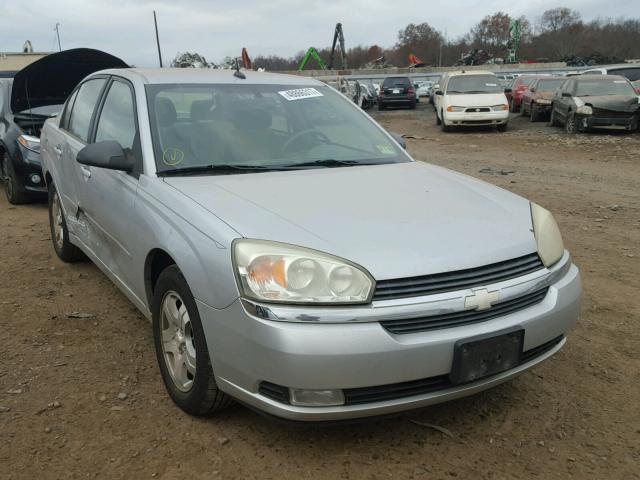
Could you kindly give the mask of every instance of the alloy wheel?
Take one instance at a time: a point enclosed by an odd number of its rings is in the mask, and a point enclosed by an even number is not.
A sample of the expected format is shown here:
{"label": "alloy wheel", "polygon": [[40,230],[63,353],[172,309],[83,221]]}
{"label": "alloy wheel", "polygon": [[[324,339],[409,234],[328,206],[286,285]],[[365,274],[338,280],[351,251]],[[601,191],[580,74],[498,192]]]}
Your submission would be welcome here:
{"label": "alloy wheel", "polygon": [[57,248],[60,250],[64,247],[64,236],[63,217],[59,196],[56,191],[53,196],[52,203],[52,218],[54,234],[54,240]]}
{"label": "alloy wheel", "polygon": [[166,291],[161,306],[161,317],[160,321],[163,356],[167,369],[176,388],[183,392],[187,392],[192,388],[196,372],[196,354],[193,327],[186,306],[178,293],[174,291]]}

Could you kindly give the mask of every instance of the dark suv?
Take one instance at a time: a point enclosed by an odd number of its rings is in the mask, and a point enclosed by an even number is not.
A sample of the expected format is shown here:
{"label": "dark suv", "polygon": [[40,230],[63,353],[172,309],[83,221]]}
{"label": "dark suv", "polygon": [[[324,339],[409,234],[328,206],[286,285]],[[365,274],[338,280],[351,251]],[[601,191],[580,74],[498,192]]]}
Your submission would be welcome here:
{"label": "dark suv", "polygon": [[13,204],[24,203],[37,196],[43,196],[47,192],[40,161],[40,132],[46,120],[57,115],[68,95],[85,76],[96,71],[108,68],[124,68],[128,66],[122,60],[107,53],[91,49],[79,48],[48,55],[12,75],[1,75],[0,84],[0,181],[4,181],[7,200]]}
{"label": "dark suv", "polygon": [[382,84],[378,97],[378,109],[383,111],[386,107],[395,106],[407,106],[414,110],[417,102],[415,89],[409,77],[387,77]]}

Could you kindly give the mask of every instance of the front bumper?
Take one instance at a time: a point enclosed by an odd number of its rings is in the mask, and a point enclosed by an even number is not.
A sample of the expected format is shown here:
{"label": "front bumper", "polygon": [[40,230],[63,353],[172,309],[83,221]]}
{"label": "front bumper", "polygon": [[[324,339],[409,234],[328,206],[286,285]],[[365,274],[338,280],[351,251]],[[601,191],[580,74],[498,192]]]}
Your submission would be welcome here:
{"label": "front bumper", "polygon": [[612,117],[586,116],[578,117],[579,125],[586,129],[603,129],[624,130],[633,131],[638,129],[638,116],[634,115],[629,117]]}
{"label": "front bumper", "polygon": [[[464,299],[471,290],[411,299],[378,302],[367,309],[360,307],[335,309],[334,324],[329,308],[324,308],[324,316],[318,316],[318,309],[309,312],[306,307],[286,308],[260,306],[247,308],[239,299],[226,309],[216,310],[203,303],[198,303],[218,387],[242,402],[270,414],[293,420],[313,421],[336,420],[387,414],[425,406],[472,394],[506,381],[551,356],[563,346],[564,340],[512,369],[472,383],[445,387],[440,390],[383,401],[327,407],[301,407],[279,402],[261,394],[258,389],[261,382],[303,389],[352,389],[395,384],[448,375],[451,370],[454,346],[457,341],[517,327],[525,330],[523,350],[531,350],[566,334],[576,322],[580,307],[581,286],[579,273],[566,253],[559,265],[519,278],[491,285],[506,294],[538,288],[547,281],[548,292],[541,302],[520,311],[482,322],[451,328],[401,335],[392,334],[381,326],[380,319],[431,311]],[[260,318],[280,314],[288,321]]]}
{"label": "front bumper", "polygon": [[446,126],[470,126],[493,125],[500,125],[508,122],[509,116],[508,110],[503,110],[501,111],[479,112],[444,112],[444,122]]}
{"label": "front bumper", "polygon": [[[21,147],[17,160],[14,164],[15,173],[19,180],[25,191],[35,193],[46,193],[47,191],[42,169],[40,154]],[[37,177],[38,181],[34,181]]]}

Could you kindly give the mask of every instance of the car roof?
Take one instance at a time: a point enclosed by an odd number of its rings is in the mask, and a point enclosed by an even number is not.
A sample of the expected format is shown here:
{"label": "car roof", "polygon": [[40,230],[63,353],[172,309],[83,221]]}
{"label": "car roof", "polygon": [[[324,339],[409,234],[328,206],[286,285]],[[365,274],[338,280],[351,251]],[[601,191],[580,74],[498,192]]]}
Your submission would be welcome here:
{"label": "car roof", "polygon": [[627,81],[628,79],[626,77],[619,75],[613,75],[591,74],[584,74],[577,76],[573,77],[576,81],[591,80],[623,80]]}
{"label": "car roof", "polygon": [[447,76],[452,77],[456,76],[473,75],[488,75],[495,76],[495,73],[490,71],[474,70],[469,71],[463,70],[459,71],[447,72]]}
{"label": "car roof", "polygon": [[185,84],[262,84],[308,86],[323,86],[323,83],[312,78],[299,75],[277,74],[272,73],[241,70],[246,78],[242,80],[234,75],[235,69],[207,69],[185,68],[157,68],[153,69],[132,68],[128,69],[113,69],[96,72],[96,74],[109,74],[127,77],[137,77],[147,84],[174,84],[178,83]]}

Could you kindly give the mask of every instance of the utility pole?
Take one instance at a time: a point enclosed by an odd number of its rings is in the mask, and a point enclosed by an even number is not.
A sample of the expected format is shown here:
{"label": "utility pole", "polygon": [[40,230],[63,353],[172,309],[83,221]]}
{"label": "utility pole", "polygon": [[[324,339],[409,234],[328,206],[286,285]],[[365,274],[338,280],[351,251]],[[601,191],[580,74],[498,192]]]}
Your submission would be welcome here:
{"label": "utility pole", "polygon": [[61,47],[60,36],[59,31],[60,23],[56,23],[55,26],[54,30],[56,31],[58,45],[59,47],[59,51],[61,51]]}
{"label": "utility pole", "polygon": [[163,66],[161,52],[159,38],[157,22],[156,13],[157,12],[153,11],[154,23],[155,27],[155,31],[157,46],[159,60],[159,64],[162,69]]}

